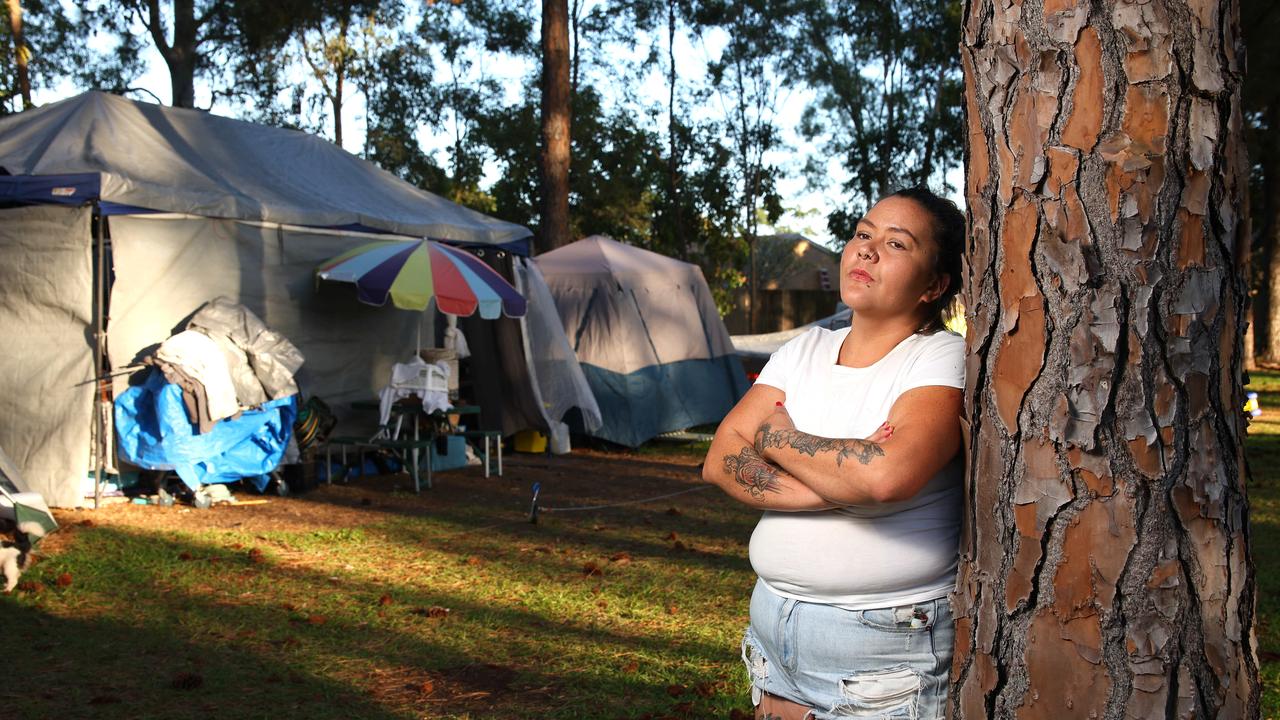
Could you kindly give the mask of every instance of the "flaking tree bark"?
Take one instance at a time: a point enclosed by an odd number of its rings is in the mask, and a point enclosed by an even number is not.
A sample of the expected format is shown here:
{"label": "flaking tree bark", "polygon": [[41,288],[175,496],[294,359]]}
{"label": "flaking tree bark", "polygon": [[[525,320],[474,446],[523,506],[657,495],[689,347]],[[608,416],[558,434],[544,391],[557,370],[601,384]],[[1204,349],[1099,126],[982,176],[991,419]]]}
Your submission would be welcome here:
{"label": "flaking tree bark", "polygon": [[1260,689],[1253,646],[1255,587],[1249,552],[1242,447],[1242,327],[1247,299],[1241,266],[1247,256],[1246,197],[1239,91],[1244,62],[1235,2],[1226,0],[967,0],[962,47],[969,133],[966,187],[970,230],[964,298],[968,324],[967,413],[967,507],[956,596],[957,644],[949,703],[952,718],[1256,718]]}

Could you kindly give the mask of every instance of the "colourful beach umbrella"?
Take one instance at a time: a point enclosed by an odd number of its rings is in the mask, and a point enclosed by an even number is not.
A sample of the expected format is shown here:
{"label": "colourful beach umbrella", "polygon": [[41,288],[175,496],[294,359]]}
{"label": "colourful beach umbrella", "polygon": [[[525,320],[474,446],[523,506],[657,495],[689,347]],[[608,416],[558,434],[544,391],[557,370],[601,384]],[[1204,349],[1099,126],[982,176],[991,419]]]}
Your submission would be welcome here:
{"label": "colourful beach umbrella", "polygon": [[378,306],[384,305],[389,297],[397,308],[423,311],[432,297],[441,312],[468,317],[478,309],[482,319],[496,319],[502,314],[512,317],[524,316],[527,302],[500,274],[466,251],[428,240],[413,241],[379,241],[354,248],[317,266],[316,275],[321,279],[355,283],[359,301]]}

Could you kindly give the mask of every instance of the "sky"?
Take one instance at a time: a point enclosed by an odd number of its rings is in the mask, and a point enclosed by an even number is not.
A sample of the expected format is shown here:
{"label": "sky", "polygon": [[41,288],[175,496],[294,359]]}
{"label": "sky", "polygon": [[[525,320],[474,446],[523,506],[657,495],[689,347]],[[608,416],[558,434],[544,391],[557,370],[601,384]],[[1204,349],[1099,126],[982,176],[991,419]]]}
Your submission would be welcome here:
{"label": "sky", "polygon": [[[825,188],[810,188],[801,171],[806,159],[819,153],[819,149],[801,135],[798,129],[808,97],[803,90],[783,90],[778,99],[775,120],[782,131],[783,148],[766,155],[766,161],[781,168],[784,176],[778,185],[786,212],[773,227],[761,226],[761,233],[777,231],[801,232],[815,241],[834,247],[834,241],[826,227],[826,216],[842,203],[840,188],[847,176],[837,162],[827,162],[830,181]],[[675,50],[677,72],[683,82],[696,81],[705,76],[707,62],[718,57],[727,39],[721,31],[713,31],[693,40],[684,33],[678,34]],[[485,64],[485,71],[503,84],[509,103],[518,100],[531,67],[527,62],[502,62],[480,57]],[[144,56],[148,69],[135,85],[148,91],[166,103],[171,99],[168,70],[154,45],[147,43]],[[352,91],[345,100],[344,119],[344,149],[359,155],[364,145],[364,99]],[[667,95],[666,79],[658,70],[645,76],[638,87],[625,88],[644,104],[663,105]],[[448,132],[434,132],[424,128],[417,137],[425,151],[435,154],[443,166],[447,166],[446,151],[451,140]],[[222,115],[238,116],[238,109],[222,100],[211,105],[209,90],[197,81],[196,105]],[[68,83],[37,94],[35,100],[42,104],[73,95],[78,91]],[[705,117],[724,113],[725,99],[713,96],[704,108],[694,108],[695,117],[700,111]],[[497,179],[502,168],[491,161],[486,167],[485,186]],[[613,101],[621,102],[624,90],[607,80],[598,86],[614,89]],[[951,186],[962,187],[962,173],[958,170],[947,176]],[[133,98],[152,102],[156,101],[145,93],[133,93]],[[327,136],[332,136],[332,122],[327,120],[325,128]],[[661,51],[665,58],[665,36],[654,39],[663,44]],[[139,24],[136,32],[145,37],[145,29]],[[952,197],[963,206],[963,196]],[[648,47],[635,49],[636,54],[647,51]],[[608,49],[616,55],[621,49]]]}

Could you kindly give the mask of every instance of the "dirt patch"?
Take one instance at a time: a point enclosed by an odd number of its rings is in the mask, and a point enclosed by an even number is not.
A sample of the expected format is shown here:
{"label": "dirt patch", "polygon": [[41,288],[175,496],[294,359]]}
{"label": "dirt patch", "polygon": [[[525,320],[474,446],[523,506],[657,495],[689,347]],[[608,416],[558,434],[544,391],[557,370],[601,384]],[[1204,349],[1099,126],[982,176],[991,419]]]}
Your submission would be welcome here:
{"label": "dirt patch", "polygon": [[[70,529],[82,524],[172,530],[235,529],[241,531],[306,531],[355,527],[382,520],[388,513],[410,515],[439,514],[462,506],[491,508],[496,521],[528,512],[534,483],[540,485],[539,505],[552,508],[632,502],[699,485],[699,458],[690,454],[639,454],[577,450],[564,456],[514,454],[504,457],[504,476],[484,478],[482,468],[474,467],[433,474],[434,487],[413,494],[410,478],[404,473],[356,479],[348,484],[321,485],[312,491],[290,497],[259,496],[250,488],[231,486],[237,500],[266,502],[218,505],[204,511],[180,504],[170,507],[116,503],[97,509],[54,510],[59,523]],[[66,538],[62,532],[49,536],[41,550],[55,553]]]}

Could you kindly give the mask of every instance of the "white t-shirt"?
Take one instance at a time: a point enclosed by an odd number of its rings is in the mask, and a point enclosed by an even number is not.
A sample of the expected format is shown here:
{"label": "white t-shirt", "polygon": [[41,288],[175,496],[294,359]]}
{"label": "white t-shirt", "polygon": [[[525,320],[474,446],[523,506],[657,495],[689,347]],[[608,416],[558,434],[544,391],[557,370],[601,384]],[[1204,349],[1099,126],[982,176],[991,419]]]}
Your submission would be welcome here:
{"label": "white t-shirt", "polygon": [[[962,467],[957,459],[937,474],[910,500],[871,507],[856,506],[816,512],[765,512],[750,539],[750,560],[755,571],[772,590],[783,596],[856,610],[896,606],[944,597],[954,589],[962,508]],[[849,331],[817,328],[793,339],[774,353],[756,381],[786,392],[786,408],[799,431],[830,438],[864,438],[872,435],[885,420],[898,397],[907,390],[925,386],[964,387],[964,340],[951,332],[909,336],[871,367],[855,368],[837,365],[840,348]]]}

